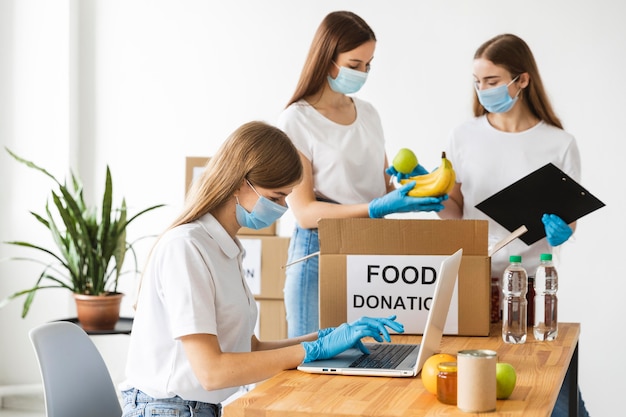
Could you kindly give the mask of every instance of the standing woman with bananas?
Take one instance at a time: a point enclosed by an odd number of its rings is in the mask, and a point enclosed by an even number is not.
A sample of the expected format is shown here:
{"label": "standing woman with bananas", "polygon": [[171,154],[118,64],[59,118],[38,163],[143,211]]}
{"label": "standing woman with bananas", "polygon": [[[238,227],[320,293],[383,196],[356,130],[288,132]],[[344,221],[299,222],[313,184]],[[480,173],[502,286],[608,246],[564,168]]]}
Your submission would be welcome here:
{"label": "standing woman with bananas", "polygon": [[[382,126],[378,113],[371,104],[350,95],[357,92],[367,80],[376,45],[376,38],[373,31],[364,20],[352,12],[338,11],[329,14],[323,19],[315,35],[294,93],[278,120],[278,127],[285,131],[298,149],[304,168],[302,181],[289,196],[288,203],[294,214],[297,223],[290,242],[288,264],[319,251],[317,223],[320,218],[380,218],[392,213],[418,211],[438,211],[443,209],[441,197],[416,198],[405,195],[414,186],[411,182],[396,190],[384,170],[388,165]],[[313,332],[319,327],[318,304],[318,257],[313,256],[287,267],[284,292],[289,338]],[[417,166],[413,175],[426,172],[423,167]]]}
{"label": "standing woman with bananas", "polygon": [[[495,243],[511,233],[477,209],[476,204],[544,165],[551,162],[578,182],[581,176],[581,164],[579,152],[575,138],[564,130],[548,99],[533,55],[527,44],[520,38],[511,34],[501,34],[483,43],[475,52],[473,66],[474,84],[475,90],[473,108],[475,117],[452,130],[447,152],[456,172],[457,181],[445,204],[445,209],[437,214],[443,219],[483,219],[489,221],[489,233],[490,243]],[[550,253],[569,239],[574,231],[575,223],[568,225],[554,213],[544,213],[542,219],[547,237],[529,246],[517,239],[492,256],[492,277],[501,277],[508,263],[509,255],[521,255],[527,272],[536,271],[541,253]],[[567,415],[567,399],[563,392],[559,396],[553,416]],[[580,416],[588,416],[584,404],[580,398]],[[564,382],[563,387],[570,386]]]}

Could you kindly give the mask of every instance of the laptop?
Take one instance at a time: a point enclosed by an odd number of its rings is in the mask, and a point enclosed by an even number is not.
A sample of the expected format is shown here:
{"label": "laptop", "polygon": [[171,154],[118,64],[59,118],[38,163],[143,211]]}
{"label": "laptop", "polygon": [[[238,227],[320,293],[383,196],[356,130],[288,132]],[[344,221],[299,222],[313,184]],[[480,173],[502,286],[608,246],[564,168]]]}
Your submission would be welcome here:
{"label": "laptop", "polygon": [[350,349],[330,359],[314,361],[300,364],[297,369],[303,372],[329,374],[363,376],[408,377],[417,376],[421,370],[424,363],[428,358],[439,351],[443,331],[456,282],[462,256],[462,249],[459,250],[442,261],[439,272],[439,277],[436,283],[431,308],[427,317],[425,330],[420,344],[376,343],[365,343],[371,354],[364,354],[357,348]]}

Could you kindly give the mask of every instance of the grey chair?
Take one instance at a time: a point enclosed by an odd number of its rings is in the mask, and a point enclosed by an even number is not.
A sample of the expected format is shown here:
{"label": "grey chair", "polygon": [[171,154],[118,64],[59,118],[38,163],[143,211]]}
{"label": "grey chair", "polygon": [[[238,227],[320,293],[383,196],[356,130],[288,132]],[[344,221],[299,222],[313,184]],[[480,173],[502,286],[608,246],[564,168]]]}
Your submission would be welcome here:
{"label": "grey chair", "polygon": [[117,393],[109,372],[103,359],[93,342],[84,330],[74,323],[61,321],[44,324],[32,329],[29,333],[38,361],[43,381],[46,417],[120,417],[122,412]]}

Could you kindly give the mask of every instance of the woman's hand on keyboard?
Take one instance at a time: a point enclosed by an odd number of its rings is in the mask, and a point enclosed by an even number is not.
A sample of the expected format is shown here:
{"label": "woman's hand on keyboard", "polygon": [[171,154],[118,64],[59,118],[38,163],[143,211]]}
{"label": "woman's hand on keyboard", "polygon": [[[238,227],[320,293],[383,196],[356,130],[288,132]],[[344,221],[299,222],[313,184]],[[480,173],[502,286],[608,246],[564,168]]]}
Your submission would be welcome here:
{"label": "woman's hand on keyboard", "polygon": [[384,340],[391,341],[387,327],[399,333],[403,333],[404,329],[402,324],[395,321],[396,316],[394,315],[387,318],[376,318],[364,317],[351,323],[345,323],[335,329],[331,332],[313,342],[302,342],[305,353],[304,362],[309,362],[320,359],[328,359],[350,348],[354,347],[358,348],[364,353],[369,353],[369,350],[362,344],[361,339],[365,337],[371,337],[380,342]]}
{"label": "woman's hand on keyboard", "polygon": [[398,333],[404,333],[404,327],[400,322],[395,321],[397,315],[392,315],[386,318],[377,318],[363,317],[351,324],[366,324],[371,327],[376,327],[379,331],[379,337],[374,337],[378,342],[382,342],[380,335],[383,336],[385,341],[389,342],[391,341],[387,326],[393,330]]}

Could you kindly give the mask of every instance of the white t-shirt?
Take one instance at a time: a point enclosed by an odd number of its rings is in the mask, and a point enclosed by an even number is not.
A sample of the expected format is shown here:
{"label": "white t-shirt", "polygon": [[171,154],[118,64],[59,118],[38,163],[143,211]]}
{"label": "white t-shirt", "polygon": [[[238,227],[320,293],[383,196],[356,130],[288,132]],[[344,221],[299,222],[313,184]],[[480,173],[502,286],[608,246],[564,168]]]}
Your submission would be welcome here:
{"label": "white t-shirt", "polygon": [[202,333],[217,335],[223,352],[251,352],[251,341],[258,314],[256,302],[245,281],[241,266],[243,250],[238,240],[233,240],[213,216],[208,214],[198,220],[169,230],[161,237],[153,251],[143,277],[136,315],[134,319],[126,368],[126,381],[121,384],[121,390],[136,388],[155,398],[169,398],[177,395],[186,400],[210,403],[219,403],[237,391],[238,387],[211,391],[204,390],[197,379],[185,354],[180,338],[186,335]]}
{"label": "white t-shirt", "polygon": [[[542,122],[523,132],[509,133],[498,130],[491,126],[485,115],[469,120],[452,131],[446,157],[452,162],[456,175],[456,181],[462,184],[461,189],[464,201],[463,208],[463,219],[489,219],[489,238],[491,245],[511,233],[474,206],[480,202],[535,170],[550,162],[561,169],[575,180],[580,182],[581,168],[579,151],[574,137],[565,131]],[[545,238],[530,246],[518,239],[496,253],[492,261],[492,276],[501,276],[509,261],[509,255],[521,255],[523,264],[530,276],[534,274],[541,253],[551,253],[551,248]]]}
{"label": "white t-shirt", "polygon": [[366,203],[385,194],[386,188],[384,177],[385,163],[385,143],[382,126],[379,115],[372,105],[355,97],[351,97],[355,104],[357,116],[355,121],[349,125],[342,125],[329,120],[304,100],[298,101],[284,110],[279,117],[277,126],[289,136],[298,150],[312,163],[313,169],[314,191],[316,195],[343,204],[357,204]]}

